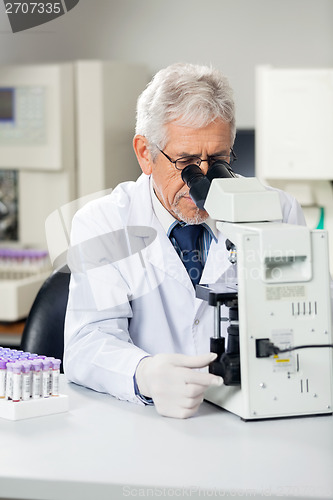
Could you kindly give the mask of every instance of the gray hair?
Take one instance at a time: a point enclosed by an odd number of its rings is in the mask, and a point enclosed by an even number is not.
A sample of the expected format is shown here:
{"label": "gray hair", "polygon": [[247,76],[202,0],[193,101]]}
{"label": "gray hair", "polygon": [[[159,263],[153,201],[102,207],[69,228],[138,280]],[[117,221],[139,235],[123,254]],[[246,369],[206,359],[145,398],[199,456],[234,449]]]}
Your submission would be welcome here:
{"label": "gray hair", "polygon": [[156,74],[139,97],[137,104],[136,134],[145,136],[149,143],[152,154],[157,153],[156,146],[162,150],[168,141],[165,125],[170,122],[176,121],[178,125],[200,128],[208,125],[216,119],[221,119],[230,124],[232,145],[236,136],[235,113],[235,107],[233,97],[233,92],[226,77],[218,70],[210,67],[183,63],[177,63],[161,70]]}

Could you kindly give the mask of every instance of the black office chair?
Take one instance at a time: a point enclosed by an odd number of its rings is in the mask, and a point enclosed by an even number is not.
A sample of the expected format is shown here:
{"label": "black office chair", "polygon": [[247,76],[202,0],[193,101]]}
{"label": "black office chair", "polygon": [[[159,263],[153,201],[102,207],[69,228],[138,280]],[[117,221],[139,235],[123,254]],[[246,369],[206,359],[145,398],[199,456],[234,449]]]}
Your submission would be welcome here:
{"label": "black office chair", "polygon": [[70,274],[67,269],[62,269],[49,276],[40,289],[34,301],[25,324],[21,341],[20,349],[30,352],[53,357],[63,360],[64,342],[64,321],[68,297]]}

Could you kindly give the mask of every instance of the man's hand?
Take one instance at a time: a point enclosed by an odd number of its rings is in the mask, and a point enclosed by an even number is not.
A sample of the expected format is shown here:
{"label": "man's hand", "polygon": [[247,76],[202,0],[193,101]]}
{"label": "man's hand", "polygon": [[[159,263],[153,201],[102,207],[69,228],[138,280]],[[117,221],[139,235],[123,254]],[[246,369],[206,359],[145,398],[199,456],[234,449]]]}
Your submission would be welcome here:
{"label": "man's hand", "polygon": [[154,356],[143,358],[138,365],[136,372],[136,379],[139,390],[142,395],[153,399],[156,409],[161,415],[178,418],[187,418],[195,414],[203,400],[203,396],[205,389],[212,385],[217,386],[221,385],[223,382],[222,378],[209,373],[205,373],[194,370],[196,368],[202,368],[207,366],[216,359],[216,354],[209,353],[204,355],[192,356],[180,354],[158,354]]}

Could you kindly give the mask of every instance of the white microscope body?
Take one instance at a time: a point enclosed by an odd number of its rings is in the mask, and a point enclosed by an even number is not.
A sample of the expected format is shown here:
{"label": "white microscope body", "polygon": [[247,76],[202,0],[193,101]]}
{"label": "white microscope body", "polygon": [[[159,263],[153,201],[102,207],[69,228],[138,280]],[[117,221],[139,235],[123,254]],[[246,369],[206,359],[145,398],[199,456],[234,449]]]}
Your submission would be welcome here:
{"label": "white microscope body", "polygon": [[320,230],[311,230],[306,227],[281,223],[282,217],[278,193],[273,190],[268,190],[255,178],[233,178],[229,179],[213,179],[204,206],[211,217],[217,221],[217,228],[235,245],[237,253],[237,284],[229,284],[237,290],[239,325],[239,354],[241,381],[239,386],[225,385],[207,390],[206,399],[246,420],[332,413],[332,349],[327,347],[305,348],[266,357],[258,357],[258,343],[266,339],[281,349],[297,346],[331,344],[332,340],[328,238],[327,232]]}

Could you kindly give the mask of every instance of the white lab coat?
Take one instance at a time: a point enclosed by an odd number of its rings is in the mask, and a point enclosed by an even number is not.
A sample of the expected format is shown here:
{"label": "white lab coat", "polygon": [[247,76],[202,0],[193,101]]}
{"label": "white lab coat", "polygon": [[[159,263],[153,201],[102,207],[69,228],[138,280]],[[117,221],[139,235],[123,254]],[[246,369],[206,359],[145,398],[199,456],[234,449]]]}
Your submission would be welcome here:
{"label": "white lab coat", "polygon": [[[213,328],[214,308],[196,297],[194,289],[185,269],[153,210],[148,176],[142,174],[136,182],[121,183],[111,194],[89,203],[78,212],[73,220],[71,241],[73,250],[68,253],[72,270],[68,306],[65,323],[65,344],[64,369],[69,380],[95,390],[111,394],[118,398],[140,403],[134,391],[133,376],[138,363],[146,354],[167,353],[180,353],[195,355],[209,352],[209,341]],[[216,283],[231,266],[225,246],[225,236],[219,232],[218,242],[212,241],[207,260],[200,283]],[[284,192],[280,192],[283,220],[288,223],[305,224],[303,214],[296,200]]]}

